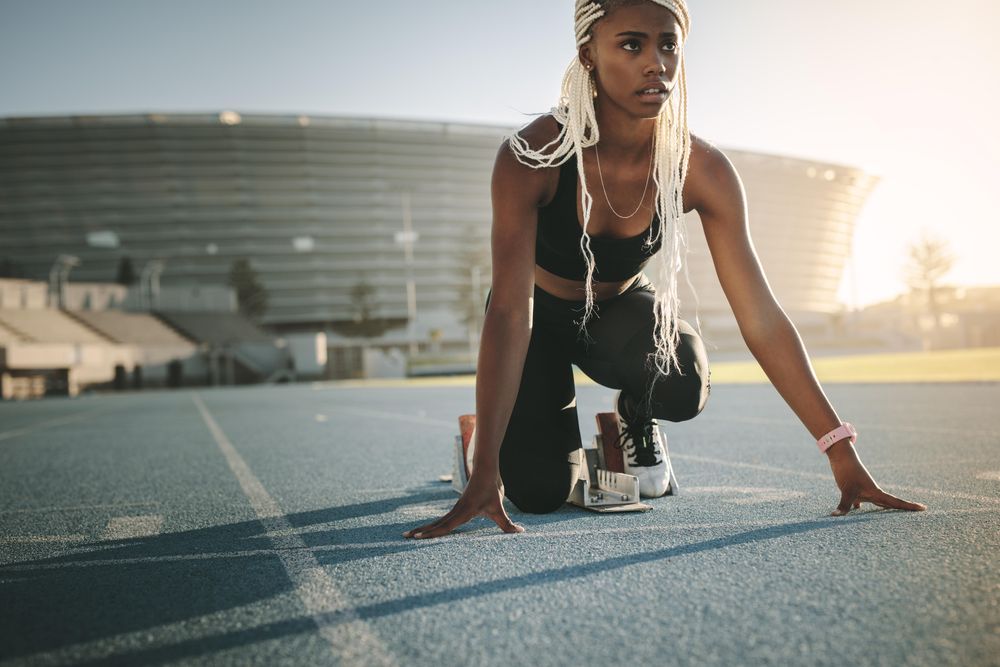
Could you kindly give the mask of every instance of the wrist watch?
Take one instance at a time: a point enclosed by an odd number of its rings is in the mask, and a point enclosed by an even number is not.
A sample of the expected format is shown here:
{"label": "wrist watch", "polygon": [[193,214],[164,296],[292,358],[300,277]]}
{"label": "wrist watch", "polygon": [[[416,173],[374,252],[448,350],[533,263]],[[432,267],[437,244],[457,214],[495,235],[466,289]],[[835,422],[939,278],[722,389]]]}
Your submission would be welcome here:
{"label": "wrist watch", "polygon": [[852,445],[857,441],[857,431],[853,425],[847,422],[845,422],[816,441],[817,445],[821,453],[825,453],[833,444],[842,439],[849,437]]}

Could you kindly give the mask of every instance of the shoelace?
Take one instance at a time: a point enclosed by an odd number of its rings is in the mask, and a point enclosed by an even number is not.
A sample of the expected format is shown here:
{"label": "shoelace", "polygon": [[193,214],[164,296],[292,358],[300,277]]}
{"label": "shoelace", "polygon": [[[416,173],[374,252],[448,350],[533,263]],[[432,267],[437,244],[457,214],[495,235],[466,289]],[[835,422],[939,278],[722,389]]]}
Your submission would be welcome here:
{"label": "shoelace", "polygon": [[621,449],[625,447],[625,439],[629,440],[631,444],[629,455],[633,466],[652,467],[662,463],[657,456],[653,433],[655,421],[651,420],[635,425],[623,418],[624,426],[614,444],[615,447]]}

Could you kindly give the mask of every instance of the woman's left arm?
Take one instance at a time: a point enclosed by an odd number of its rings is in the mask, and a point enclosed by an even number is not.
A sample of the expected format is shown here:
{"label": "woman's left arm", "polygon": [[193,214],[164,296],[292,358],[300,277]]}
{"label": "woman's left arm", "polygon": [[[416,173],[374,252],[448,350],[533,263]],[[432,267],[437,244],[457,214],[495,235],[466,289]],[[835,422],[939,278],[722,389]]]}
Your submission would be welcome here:
{"label": "woman's left arm", "polygon": [[[842,424],[841,420],[825,395],[817,379],[799,334],[775,298],[766,279],[750,236],[745,195],[740,177],[727,157],[717,148],[692,136],[692,153],[684,196],[692,199],[692,208],[698,211],[720,284],[732,309],[741,333],[748,347],[775,388],[816,440]],[[884,507],[911,510],[925,510],[926,506],[900,499],[881,490],[862,463],[849,439],[842,439],[826,451],[842,499],[833,515],[844,515],[864,501]]]}

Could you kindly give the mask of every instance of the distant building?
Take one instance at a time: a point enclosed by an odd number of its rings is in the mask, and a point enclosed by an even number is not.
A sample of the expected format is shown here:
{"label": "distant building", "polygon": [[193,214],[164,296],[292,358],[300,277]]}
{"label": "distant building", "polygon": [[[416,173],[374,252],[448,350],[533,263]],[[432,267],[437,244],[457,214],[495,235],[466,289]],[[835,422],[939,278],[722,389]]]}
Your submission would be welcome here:
{"label": "distant building", "polygon": [[[0,118],[0,265],[11,274],[45,281],[57,253],[79,257],[70,281],[105,282],[114,280],[123,257],[129,257],[138,275],[155,260],[162,260],[162,285],[225,285],[233,261],[248,257],[269,297],[262,323],[280,333],[326,331],[332,347],[362,340],[383,348],[412,342],[424,349],[473,348],[491,275],[489,248],[491,216],[490,177],[497,148],[512,128],[451,123],[338,117],[243,115],[228,111],[217,114],[165,114]],[[746,184],[753,239],[773,291],[807,339],[837,338],[843,307],[835,298],[850,251],[855,220],[878,179],[854,167],[726,148]],[[700,303],[699,313],[710,348],[743,345],[720,286],[696,215],[687,218],[691,241],[690,272]],[[407,282],[413,278],[417,319],[410,328]],[[693,297],[682,290],[684,317],[694,322]]]}

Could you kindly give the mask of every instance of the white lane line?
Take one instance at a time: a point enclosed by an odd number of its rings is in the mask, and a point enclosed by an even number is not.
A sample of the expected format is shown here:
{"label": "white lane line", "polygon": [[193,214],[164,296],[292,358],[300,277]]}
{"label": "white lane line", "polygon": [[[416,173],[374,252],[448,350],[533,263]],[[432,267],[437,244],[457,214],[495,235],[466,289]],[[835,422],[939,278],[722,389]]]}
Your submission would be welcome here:
{"label": "white lane line", "polygon": [[382,411],[355,407],[337,407],[333,410],[340,412],[346,412],[361,415],[365,415],[379,418],[412,423],[452,428],[457,432],[458,428],[457,417],[455,421],[442,420],[424,416],[425,415],[408,415],[395,412]]}
{"label": "white lane line", "polygon": [[761,464],[751,464],[695,455],[670,453],[670,457],[675,459],[717,464],[734,467],[790,474],[817,479],[832,479],[831,475],[808,472]]}
{"label": "white lane line", "polygon": [[704,486],[702,487],[685,487],[682,493],[707,494],[712,495],[714,499],[726,504],[749,505],[773,502],[783,502],[807,497],[807,493],[793,490],[770,487],[714,486]]}
{"label": "white lane line", "polygon": [[1000,471],[988,471],[976,474],[976,479],[990,481],[1000,481]]}
{"label": "white lane line", "polygon": [[[0,564],[0,573],[13,572],[27,572],[49,570],[70,570],[104,566],[125,565],[146,565],[156,563],[163,563],[210,560],[230,561],[241,558],[256,558],[282,555],[283,549],[259,549],[253,550],[214,552],[126,558],[93,559],[71,562],[47,563],[20,563],[5,565]],[[96,553],[87,547],[63,550],[59,556],[64,558],[84,554]]]}
{"label": "white lane line", "polygon": [[[988,438],[997,438],[998,430],[975,429],[935,426],[894,425],[888,426],[882,423],[851,422],[861,431],[908,432],[912,433],[946,435],[977,436]],[[711,415],[706,417],[706,421],[729,423],[739,423],[762,424],[802,428],[798,421],[782,418],[747,416],[746,417],[736,416]]]}
{"label": "white lane line", "polygon": [[[821,478],[833,481],[832,474],[820,474],[760,464],[750,464],[699,456],[671,454],[672,458],[710,463],[726,466],[761,470],[811,478]],[[1000,498],[983,496],[965,493],[949,489],[933,489],[892,484],[879,484],[883,490],[896,493],[935,495],[955,499],[960,499],[993,504],[1000,504]]]}
{"label": "white lane line", "polygon": [[[598,537],[602,535],[659,532],[674,534],[685,531],[742,529],[747,528],[779,527],[788,524],[789,520],[753,521],[728,521],[709,523],[671,523],[652,525],[556,530],[534,529],[515,535],[502,533],[493,526],[469,529],[439,539],[416,541],[400,538],[387,541],[366,541],[355,544],[332,544],[307,547],[311,552],[369,552],[373,549],[398,549],[401,554],[446,543],[441,541],[455,539],[467,542],[560,538]],[[0,566],[0,574],[56,570],[73,570],[82,568],[208,560],[230,560],[240,558],[283,556],[288,549],[259,549],[254,550],[215,552],[130,558],[90,559],[84,561],[52,563],[14,563]],[[997,511],[991,507],[940,510],[932,508],[918,514],[922,517],[976,514],[993,514]],[[860,510],[853,510],[848,517],[886,511],[867,504]],[[63,557],[86,553],[87,549],[73,549],[63,553]],[[825,513],[811,518],[818,519],[828,518]],[[840,521],[838,517],[829,517],[831,521]]]}
{"label": "white lane line", "polygon": [[21,428],[8,431],[0,432],[0,441],[14,438],[29,433],[33,431],[90,417],[111,410],[113,406],[106,406],[106,407],[80,412],[67,416],[48,420]]}
{"label": "white lane line", "polygon": [[31,508],[7,510],[0,511],[0,515],[24,513],[39,513],[56,512],[79,511],[89,511],[93,509],[106,509],[110,508],[115,509],[130,507],[146,507],[155,508],[159,507],[159,502],[152,502],[120,503],[70,506],[56,506],[37,508]]}
{"label": "white lane line", "polygon": [[162,515],[142,515],[138,516],[131,516],[115,517],[110,520],[99,538],[103,540],[114,540],[153,536],[158,535],[161,530],[163,519]]}
{"label": "white lane line", "polygon": [[87,540],[87,536],[80,534],[69,534],[65,535],[42,535],[20,536],[0,536],[0,544],[23,544],[46,543],[66,543],[83,542]]}
{"label": "white lane line", "polygon": [[[192,399],[254,510],[259,520],[269,534],[269,538],[279,552],[278,556],[307,612],[311,615],[321,634],[333,648],[335,656],[345,665],[397,665],[396,661],[388,649],[370,626],[362,620],[298,534],[290,533],[292,526],[278,505],[255,476],[211,415],[198,394],[193,394]],[[343,623],[331,623],[323,619],[334,619],[343,618]]]}

